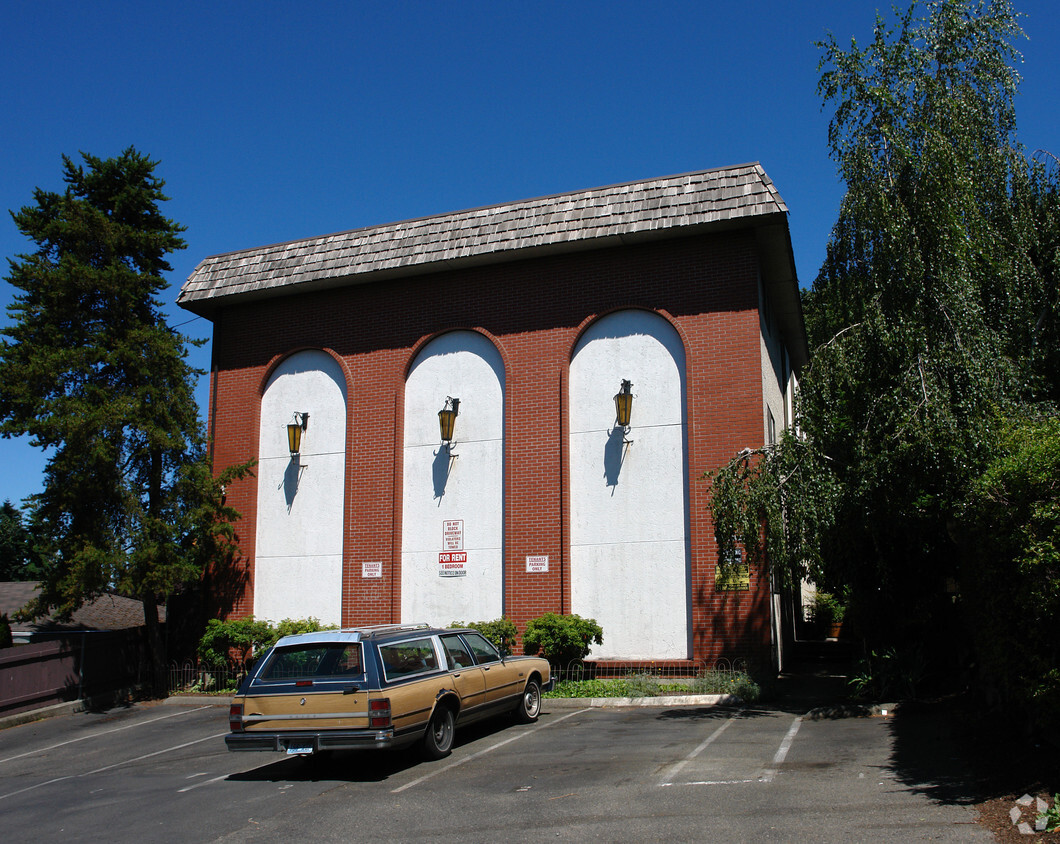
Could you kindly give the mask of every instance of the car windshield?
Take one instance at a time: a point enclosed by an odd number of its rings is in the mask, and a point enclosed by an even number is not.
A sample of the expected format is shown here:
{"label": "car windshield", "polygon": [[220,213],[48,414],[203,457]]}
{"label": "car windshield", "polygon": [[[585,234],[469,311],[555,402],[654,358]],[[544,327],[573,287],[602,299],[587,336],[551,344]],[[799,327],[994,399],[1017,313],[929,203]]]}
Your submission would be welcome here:
{"label": "car windshield", "polygon": [[259,680],[285,680],[305,678],[362,676],[364,672],[360,643],[313,643],[276,648],[258,676]]}

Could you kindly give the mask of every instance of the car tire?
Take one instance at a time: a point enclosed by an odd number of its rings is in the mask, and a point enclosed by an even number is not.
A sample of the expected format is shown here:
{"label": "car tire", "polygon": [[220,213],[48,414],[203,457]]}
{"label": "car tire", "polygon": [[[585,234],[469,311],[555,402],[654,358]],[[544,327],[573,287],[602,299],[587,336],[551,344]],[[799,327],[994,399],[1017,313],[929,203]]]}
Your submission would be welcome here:
{"label": "car tire", "polygon": [[424,752],[428,758],[437,760],[448,756],[451,751],[455,730],[455,721],[452,709],[444,705],[438,705],[429,722],[424,739]]}
{"label": "car tire", "polygon": [[521,695],[515,710],[516,720],[520,723],[531,723],[537,720],[540,713],[542,697],[540,683],[532,677],[528,682]]}

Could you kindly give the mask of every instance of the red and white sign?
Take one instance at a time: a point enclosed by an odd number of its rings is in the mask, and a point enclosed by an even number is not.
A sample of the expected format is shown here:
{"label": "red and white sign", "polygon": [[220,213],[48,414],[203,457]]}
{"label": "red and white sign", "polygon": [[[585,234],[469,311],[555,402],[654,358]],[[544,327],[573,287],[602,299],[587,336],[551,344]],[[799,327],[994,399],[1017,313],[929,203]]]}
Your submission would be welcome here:
{"label": "red and white sign", "polygon": [[467,552],[439,552],[439,575],[443,577],[457,577],[466,576],[467,572],[466,566],[467,558]]}
{"label": "red and white sign", "polygon": [[548,555],[526,555],[526,573],[547,573],[549,569],[549,559]]}
{"label": "red and white sign", "polygon": [[381,562],[362,562],[362,578],[382,578],[383,563]]}
{"label": "red and white sign", "polygon": [[463,520],[443,520],[443,547],[448,551],[463,551]]}

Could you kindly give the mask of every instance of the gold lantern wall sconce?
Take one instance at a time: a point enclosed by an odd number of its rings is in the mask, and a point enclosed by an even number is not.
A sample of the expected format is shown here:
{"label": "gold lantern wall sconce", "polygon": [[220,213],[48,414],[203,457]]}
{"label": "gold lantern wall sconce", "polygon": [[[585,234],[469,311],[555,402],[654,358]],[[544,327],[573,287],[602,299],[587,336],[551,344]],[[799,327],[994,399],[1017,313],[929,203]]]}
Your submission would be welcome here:
{"label": "gold lantern wall sconce", "polygon": [[441,439],[451,457],[458,456],[452,453],[452,443],[455,431],[455,424],[459,411],[460,399],[446,396],[443,409],[438,412],[439,423]]}
{"label": "gold lantern wall sconce", "polygon": [[634,396],[631,392],[631,381],[623,379],[621,384],[619,392],[615,394],[614,399],[616,411],[616,427],[621,427],[623,434],[623,443],[628,447],[633,441],[624,436],[629,432],[632,406]]}
{"label": "gold lantern wall sconce", "polygon": [[302,436],[306,431],[308,426],[309,412],[294,412],[294,421],[286,425],[287,430],[290,455],[294,457],[299,455]]}

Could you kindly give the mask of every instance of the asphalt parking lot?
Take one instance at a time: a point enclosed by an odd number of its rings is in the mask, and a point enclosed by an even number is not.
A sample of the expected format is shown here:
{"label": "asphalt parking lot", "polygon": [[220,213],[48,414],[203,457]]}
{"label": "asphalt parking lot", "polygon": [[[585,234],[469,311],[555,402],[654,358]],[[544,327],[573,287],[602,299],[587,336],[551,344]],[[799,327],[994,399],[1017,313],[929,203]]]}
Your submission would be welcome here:
{"label": "asphalt parking lot", "polygon": [[901,730],[891,717],[810,718],[795,704],[766,708],[586,708],[575,702],[548,702],[539,723],[522,727],[500,719],[459,732],[453,754],[441,762],[424,762],[414,753],[338,753],[321,758],[227,752],[223,740],[227,726],[225,706],[207,702],[147,705],[66,716],[0,730],[0,805],[6,840],[19,841],[346,841],[367,836],[374,840],[492,842],[514,837],[562,841],[691,841],[717,837],[732,841],[991,841],[991,836],[975,824],[959,761],[936,725],[911,723]]}

